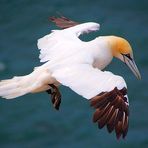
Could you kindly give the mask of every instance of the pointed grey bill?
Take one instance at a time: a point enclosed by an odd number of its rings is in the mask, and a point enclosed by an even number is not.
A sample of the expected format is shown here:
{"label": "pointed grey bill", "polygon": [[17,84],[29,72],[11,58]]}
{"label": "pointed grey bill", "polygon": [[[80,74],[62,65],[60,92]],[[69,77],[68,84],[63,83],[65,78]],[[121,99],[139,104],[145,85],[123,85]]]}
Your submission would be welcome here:
{"label": "pointed grey bill", "polygon": [[124,60],[127,65],[137,78],[137,79],[141,79],[141,75],[134,60],[135,59],[129,59],[128,57],[124,56]]}

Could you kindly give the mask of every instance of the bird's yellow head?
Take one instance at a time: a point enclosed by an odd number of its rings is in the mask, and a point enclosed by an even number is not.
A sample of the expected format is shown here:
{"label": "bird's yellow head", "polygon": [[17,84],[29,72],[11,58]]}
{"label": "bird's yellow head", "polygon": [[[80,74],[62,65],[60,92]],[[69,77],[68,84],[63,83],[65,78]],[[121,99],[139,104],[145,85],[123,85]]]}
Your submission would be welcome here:
{"label": "bird's yellow head", "polygon": [[127,64],[127,65],[132,71],[138,79],[141,79],[141,76],[139,71],[136,65],[134,60],[133,53],[132,49],[128,41],[123,38],[114,36],[108,36],[108,41],[110,48],[111,46],[112,55],[117,58],[121,60],[122,61]]}

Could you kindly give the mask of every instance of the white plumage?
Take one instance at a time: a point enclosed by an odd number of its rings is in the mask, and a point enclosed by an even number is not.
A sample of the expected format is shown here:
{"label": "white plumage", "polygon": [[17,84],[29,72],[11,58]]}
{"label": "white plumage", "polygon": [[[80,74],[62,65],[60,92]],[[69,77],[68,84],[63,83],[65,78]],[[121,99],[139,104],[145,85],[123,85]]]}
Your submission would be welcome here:
{"label": "white plumage", "polygon": [[40,54],[39,59],[40,57],[41,62],[45,62],[53,59],[69,57],[70,55],[75,53],[79,51],[81,51],[79,50],[84,47],[79,47],[84,45],[83,44],[82,41],[78,38],[79,36],[80,35],[84,33],[88,33],[91,31],[95,31],[99,29],[99,24],[95,23],[85,23],[67,29],[61,30],[53,30],[51,34],[47,35],[42,38],[38,40],[38,45],[37,43],[39,50],[40,48]]}
{"label": "white plumage", "polygon": [[41,62],[47,62],[41,66],[37,67],[31,74],[25,76],[19,77],[14,77],[13,79],[1,81],[0,84],[0,96],[9,99],[17,97],[25,94],[31,92],[45,91],[49,88],[48,84],[58,84],[60,83],[69,87],[77,93],[88,99],[94,96],[103,91],[109,91],[116,86],[120,88],[126,87],[125,81],[121,77],[113,75],[111,72],[103,72],[98,69],[102,69],[108,65],[112,59],[111,52],[108,47],[108,44],[103,37],[99,37],[91,41],[87,42],[82,41],[78,38],[80,34],[87,33],[98,30],[100,25],[96,23],[91,22],[89,23],[85,23],[71,27],[67,29],[61,30],[54,30],[49,34],[38,40],[38,47],[40,50],[40,58]]}
{"label": "white plumage", "polygon": [[100,70],[96,68],[94,68],[88,64],[78,64],[66,67],[63,67],[54,71],[52,75],[54,77],[61,83],[64,85],[69,87],[74,91],[81,95],[85,98],[90,99],[98,94],[99,94],[102,92],[108,92],[112,90],[116,87],[119,89],[121,89],[126,86],[125,82],[122,77],[118,76],[115,75],[110,72],[104,71],[106,72],[103,72]]}

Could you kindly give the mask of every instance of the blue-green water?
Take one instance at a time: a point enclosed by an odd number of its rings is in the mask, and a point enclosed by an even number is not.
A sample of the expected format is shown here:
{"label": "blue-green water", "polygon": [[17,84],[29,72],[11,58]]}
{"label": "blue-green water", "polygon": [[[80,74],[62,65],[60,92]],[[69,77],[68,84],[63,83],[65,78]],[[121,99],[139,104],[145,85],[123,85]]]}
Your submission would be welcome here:
{"label": "blue-green water", "polygon": [[60,112],[53,109],[49,97],[46,93],[35,94],[31,94],[12,100],[8,100],[0,99],[0,148],[82,148],[98,148],[118,147],[135,148],[148,148],[148,142],[148,80],[148,44],[148,0],[126,0],[122,1],[116,0],[66,0],[0,0],[0,79],[4,79],[12,77],[14,75],[21,75],[30,73],[35,66],[40,65],[38,57],[39,52],[37,49],[36,43],[37,39],[50,32],[51,29],[54,29],[54,25],[49,25],[48,17],[54,15],[59,12],[72,19],[80,22],[91,21],[95,21],[101,23],[101,29],[99,32],[91,34],[91,38],[87,35],[84,39],[91,39],[99,35],[112,35],[110,34],[121,36],[129,40],[134,50],[136,60],[142,75],[142,80],[138,81],[126,66],[117,60],[113,60],[112,64],[107,69],[115,73],[123,76],[127,82],[129,91],[130,107],[130,125],[128,135],[125,140],[116,141],[115,134],[108,134],[106,129],[100,130],[91,122],[93,111],[89,104],[89,102],[65,87],[61,87],[61,91],[63,96]]}

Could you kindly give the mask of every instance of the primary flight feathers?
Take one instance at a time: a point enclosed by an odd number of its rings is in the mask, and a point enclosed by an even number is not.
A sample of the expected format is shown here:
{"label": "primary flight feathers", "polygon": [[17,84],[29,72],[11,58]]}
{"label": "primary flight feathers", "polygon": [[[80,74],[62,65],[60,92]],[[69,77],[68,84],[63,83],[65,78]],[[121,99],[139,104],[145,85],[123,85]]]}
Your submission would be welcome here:
{"label": "primary flight feathers", "polygon": [[102,71],[112,60],[113,57],[115,57],[126,63],[138,78],[140,78],[140,74],[134,60],[132,49],[129,43],[124,39],[119,37],[113,36],[102,36],[98,37],[93,40],[86,42],[79,39],[79,35],[86,33],[99,30],[100,24],[93,22],[81,23],[81,24],[70,20],[62,16],[58,18],[56,17],[51,17],[50,20],[55,23],[59,27],[63,30],[54,30],[49,34],[39,39],[37,44],[40,51],[40,55],[39,57],[41,62],[46,62],[40,66],[35,68],[33,72],[28,75],[15,77],[11,79],[5,80],[0,81],[0,96],[7,99],[11,99],[29,93],[34,93],[39,92],[46,91],[51,94],[52,102],[55,108],[59,109],[60,104],[61,100],[61,96],[58,88],[61,84],[70,87],[74,91],[85,98],[90,100],[91,106],[94,107],[95,111],[93,118],[93,121],[98,123],[99,128],[102,128],[106,125],[109,132],[115,130],[117,138],[124,137],[126,136],[128,129],[128,119],[129,113],[128,108],[129,104],[127,94],[127,88],[126,84],[124,80],[121,76],[114,75],[112,72]]}
{"label": "primary flight feathers", "polygon": [[49,18],[50,20],[50,21],[54,22],[57,26],[63,29],[65,29],[71,27],[72,27],[79,24],[78,22],[71,21],[71,20],[63,16],[62,16],[58,18],[54,16]]}

